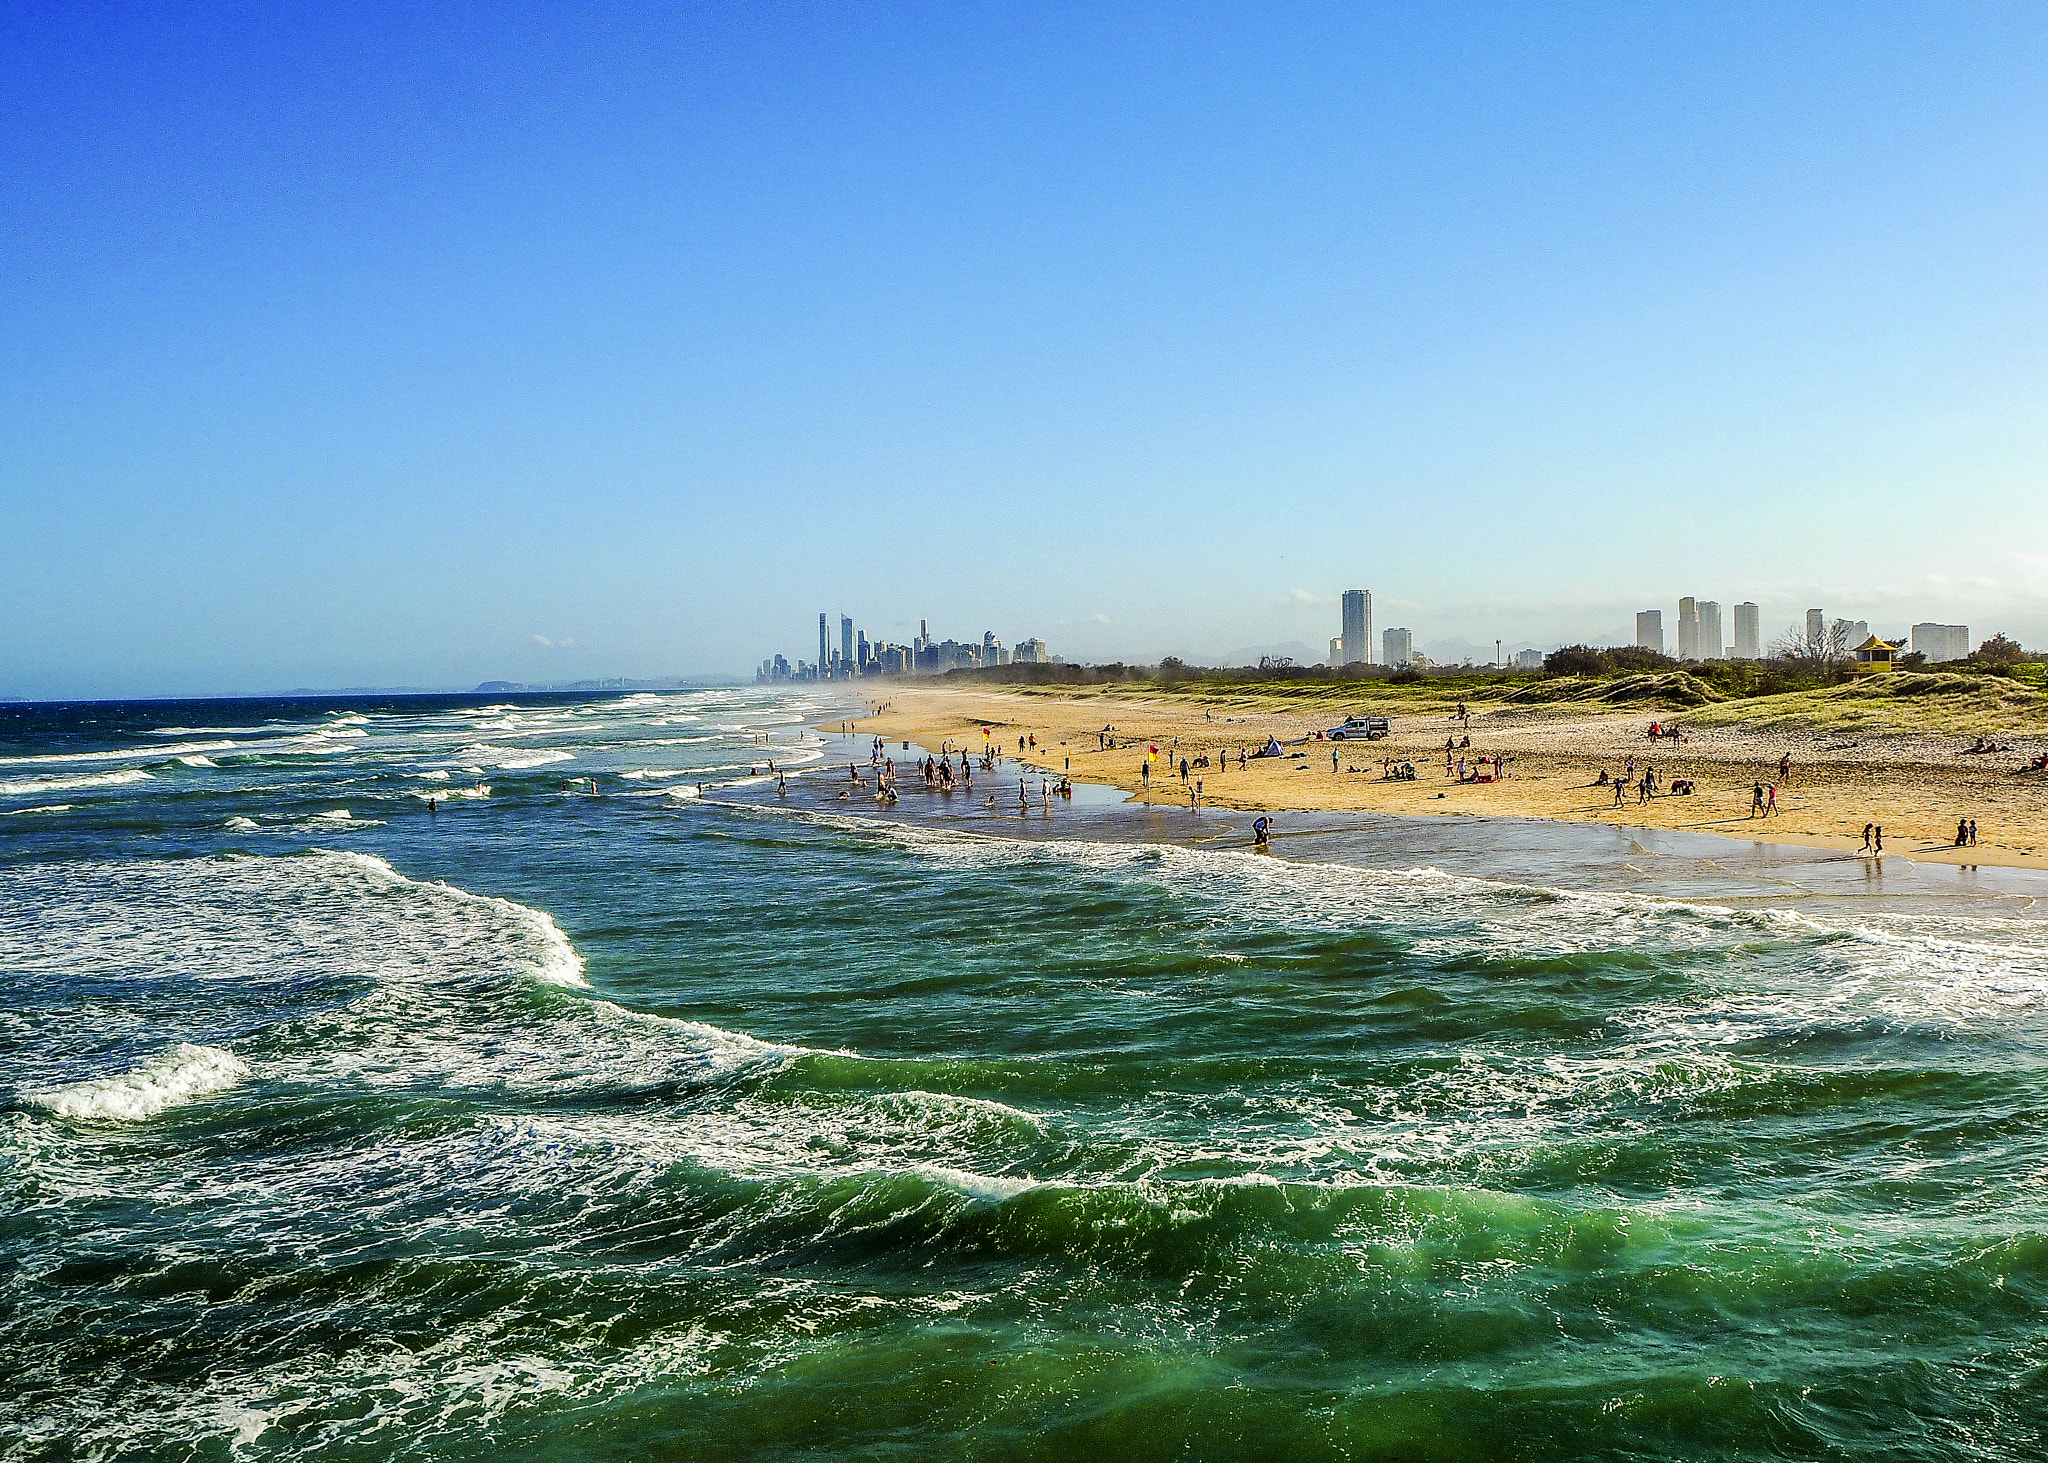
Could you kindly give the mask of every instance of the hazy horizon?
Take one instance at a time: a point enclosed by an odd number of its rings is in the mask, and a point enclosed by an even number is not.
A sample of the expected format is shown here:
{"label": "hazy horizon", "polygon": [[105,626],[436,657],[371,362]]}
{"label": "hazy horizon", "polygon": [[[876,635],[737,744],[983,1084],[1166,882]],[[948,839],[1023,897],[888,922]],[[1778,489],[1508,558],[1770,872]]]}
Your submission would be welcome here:
{"label": "hazy horizon", "polygon": [[1143,661],[1332,636],[1342,589],[1372,589],[1375,627],[1490,646],[1599,640],[1683,595],[1759,603],[1767,641],[1811,606],[1892,630],[1930,619],[2048,644],[2043,401],[2048,12],[2017,6],[1334,9],[817,7],[735,12],[670,8],[124,12],[53,5],[0,21],[6,342],[0,349],[0,476],[12,530],[0,543],[0,695],[43,698],[748,673],[767,655],[814,656],[816,613],[849,614],[874,638],[1043,636],[1062,658]]}

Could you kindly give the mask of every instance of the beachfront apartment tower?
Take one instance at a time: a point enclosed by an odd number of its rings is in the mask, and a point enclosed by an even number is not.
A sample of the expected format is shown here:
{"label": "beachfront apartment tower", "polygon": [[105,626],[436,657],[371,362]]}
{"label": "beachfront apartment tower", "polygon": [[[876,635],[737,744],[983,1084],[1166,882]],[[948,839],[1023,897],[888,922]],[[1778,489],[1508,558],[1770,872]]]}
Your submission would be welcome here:
{"label": "beachfront apartment tower", "polygon": [[1818,646],[1824,643],[1826,636],[1826,622],[1823,609],[1812,608],[1805,611],[1805,641],[1810,646]]}
{"label": "beachfront apartment tower", "polygon": [[1383,633],[1383,663],[1398,667],[1408,665],[1413,657],[1413,641],[1411,629],[1406,628],[1390,628]]}
{"label": "beachfront apartment tower", "polygon": [[1342,658],[1345,665],[1370,662],[1371,602],[1369,591],[1361,589],[1346,590],[1342,597]]}
{"label": "beachfront apartment tower", "polygon": [[1733,617],[1734,640],[1733,655],[1735,659],[1756,660],[1761,658],[1760,619],[1759,607],[1753,602],[1744,602],[1734,606]]}
{"label": "beachfront apartment tower", "polygon": [[1339,667],[1343,664],[1342,653],[1343,642],[1341,637],[1333,637],[1329,642],[1328,653],[1326,664],[1332,667]]}
{"label": "beachfront apartment tower", "polygon": [[1653,609],[1636,613],[1636,643],[1637,648],[1648,649],[1660,655],[1664,654],[1665,644],[1661,610]]}
{"label": "beachfront apartment tower", "polygon": [[1695,658],[1701,660],[1719,660],[1726,656],[1726,643],[1723,638],[1721,607],[1717,601],[1698,601],[1696,605],[1697,621]]}
{"label": "beachfront apartment tower", "polygon": [[1678,609],[1676,658],[1681,661],[1694,661],[1699,659],[1699,625],[1697,601],[1691,597],[1680,598]]}
{"label": "beachfront apartment tower", "polygon": [[826,612],[820,612],[818,624],[818,666],[821,677],[830,661],[828,621]]}
{"label": "beachfront apartment tower", "polygon": [[1913,651],[1924,655],[1930,665],[1965,659],[1970,653],[1968,626],[1952,625],[1925,622],[1911,627],[1911,647]]}

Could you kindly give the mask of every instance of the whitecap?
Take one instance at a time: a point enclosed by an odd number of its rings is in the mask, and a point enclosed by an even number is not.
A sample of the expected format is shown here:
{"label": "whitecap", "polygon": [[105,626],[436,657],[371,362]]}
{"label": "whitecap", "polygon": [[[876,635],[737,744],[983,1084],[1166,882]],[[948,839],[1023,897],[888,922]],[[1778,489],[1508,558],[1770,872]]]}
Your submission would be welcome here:
{"label": "whitecap", "polygon": [[224,740],[182,743],[142,748],[119,749],[82,753],[49,754],[29,756],[0,757],[0,765],[47,764],[88,764],[143,759],[160,759],[168,756],[234,749],[240,743]]}
{"label": "whitecap", "polygon": [[184,765],[194,767],[214,768],[219,765],[204,755],[192,755],[190,756],[181,756],[178,760]]}
{"label": "whitecap", "polygon": [[180,1042],[125,1073],[24,1095],[26,1099],[61,1117],[139,1122],[198,1097],[231,1088],[250,1074],[246,1063],[222,1048]]}
{"label": "whitecap", "polygon": [[71,810],[72,804],[60,804],[48,805],[10,810],[10,815],[20,815],[58,813]]}
{"label": "whitecap", "polygon": [[52,791],[62,791],[125,785],[151,780],[151,774],[138,768],[121,771],[67,776],[0,781],[0,795],[10,796],[29,795]]}

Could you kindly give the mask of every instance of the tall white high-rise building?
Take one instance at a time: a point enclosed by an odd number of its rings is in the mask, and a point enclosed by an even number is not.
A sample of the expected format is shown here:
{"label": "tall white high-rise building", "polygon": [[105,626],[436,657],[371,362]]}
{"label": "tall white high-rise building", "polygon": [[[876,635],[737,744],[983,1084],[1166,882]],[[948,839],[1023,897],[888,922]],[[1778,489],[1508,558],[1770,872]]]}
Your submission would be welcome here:
{"label": "tall white high-rise building", "polygon": [[858,667],[854,653],[854,623],[849,616],[842,615],[841,619],[842,663],[846,665],[849,674],[855,672]]}
{"label": "tall white high-rise building", "polygon": [[1826,621],[1823,609],[1812,608],[1805,611],[1805,640],[1810,645],[1818,645],[1824,642],[1826,631]]}
{"label": "tall white high-rise building", "polygon": [[1413,659],[1413,643],[1412,632],[1407,628],[1389,628],[1383,634],[1383,664],[1395,666],[1405,666]]}
{"label": "tall white high-rise building", "polygon": [[1700,643],[1698,609],[1696,600],[1691,597],[1680,598],[1678,609],[1677,641],[1676,658],[1682,661],[1692,661],[1700,658],[1699,647]]}
{"label": "tall white high-rise building", "polygon": [[828,625],[826,612],[819,612],[819,656],[818,660],[819,674],[824,675],[830,660]]}
{"label": "tall white high-rise building", "polygon": [[1726,650],[1721,621],[1721,607],[1717,601],[1698,601],[1696,605],[1697,620],[1696,639],[1696,658],[1702,660],[1718,660],[1724,658]]}
{"label": "tall white high-rise building", "polygon": [[1835,623],[1843,628],[1844,647],[1852,652],[1866,642],[1870,637],[1868,623],[1864,621],[1850,621],[1842,620]]}
{"label": "tall white high-rise building", "polygon": [[1539,670],[1543,668],[1545,653],[1539,649],[1527,648],[1517,652],[1514,663],[1518,669],[1529,670]]}
{"label": "tall white high-rise building", "polygon": [[1326,664],[1332,667],[1341,667],[1343,663],[1343,642],[1341,636],[1330,638]]}
{"label": "tall white high-rise building", "polygon": [[1342,655],[1344,665],[1370,662],[1371,604],[1369,592],[1361,589],[1346,590],[1342,597]]}
{"label": "tall white high-rise building", "polygon": [[1733,654],[1736,659],[1756,660],[1761,658],[1760,619],[1760,607],[1753,602],[1743,602],[1734,607],[1734,637]]}
{"label": "tall white high-rise building", "polygon": [[1971,653],[1968,626],[1925,622],[1911,627],[1911,650],[1925,655],[1930,665],[1964,659]]}
{"label": "tall white high-rise building", "polygon": [[1653,609],[1636,613],[1636,646],[1651,650],[1660,655],[1666,651],[1661,610]]}

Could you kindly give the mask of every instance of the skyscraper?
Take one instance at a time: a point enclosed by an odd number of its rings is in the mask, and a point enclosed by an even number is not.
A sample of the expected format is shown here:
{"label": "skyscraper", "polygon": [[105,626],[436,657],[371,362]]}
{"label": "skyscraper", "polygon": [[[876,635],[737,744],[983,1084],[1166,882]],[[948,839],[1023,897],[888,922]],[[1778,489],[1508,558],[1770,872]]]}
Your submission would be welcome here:
{"label": "skyscraper", "polygon": [[826,612],[819,612],[818,645],[819,643],[818,664],[819,675],[823,676],[829,663],[829,640],[827,616]]}
{"label": "skyscraper", "polygon": [[1343,663],[1342,654],[1343,642],[1341,637],[1334,637],[1329,641],[1328,654],[1326,664],[1333,667],[1340,667]]}
{"label": "skyscraper", "polygon": [[1760,623],[1760,608],[1753,602],[1744,602],[1734,606],[1734,656],[1738,659],[1756,660],[1761,658]]}
{"label": "skyscraper", "polygon": [[1697,622],[1696,635],[1696,658],[1700,660],[1719,660],[1725,658],[1727,646],[1723,636],[1720,604],[1712,601],[1698,601],[1696,605]]}
{"label": "skyscraper", "polygon": [[1970,653],[1968,626],[1924,622],[1911,627],[1911,650],[1925,655],[1928,662],[1936,664],[1965,659]]}
{"label": "skyscraper", "polygon": [[1651,650],[1660,655],[1664,654],[1665,644],[1661,610],[1653,609],[1640,612],[1636,615],[1636,646]]}
{"label": "skyscraper", "polygon": [[1346,665],[1370,662],[1371,604],[1369,592],[1361,589],[1346,590],[1342,597],[1342,662]]}
{"label": "skyscraper", "polygon": [[854,660],[854,626],[850,616],[841,615],[842,660],[850,670],[857,668],[857,664]]}
{"label": "skyscraper", "polygon": [[1823,609],[1811,608],[1805,612],[1805,640],[1810,645],[1821,645],[1826,637],[1826,624]]}
{"label": "skyscraper", "polygon": [[1677,642],[1676,658],[1682,661],[1692,661],[1700,658],[1699,651],[1700,639],[1697,601],[1691,597],[1680,598],[1678,609]]}
{"label": "skyscraper", "polygon": [[1409,663],[1413,655],[1412,632],[1407,628],[1389,628],[1383,634],[1383,664],[1399,667]]}

